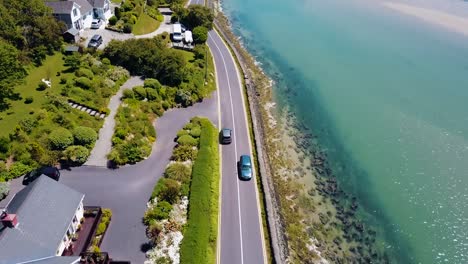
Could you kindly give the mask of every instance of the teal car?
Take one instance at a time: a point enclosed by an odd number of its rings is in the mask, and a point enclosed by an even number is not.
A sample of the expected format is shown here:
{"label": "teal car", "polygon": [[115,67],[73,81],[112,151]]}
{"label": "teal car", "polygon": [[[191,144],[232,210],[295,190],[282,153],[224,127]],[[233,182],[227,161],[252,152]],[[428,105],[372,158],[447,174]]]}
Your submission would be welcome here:
{"label": "teal car", "polygon": [[239,175],[242,180],[250,180],[252,177],[252,166],[251,159],[249,155],[243,155],[240,157],[239,166]]}

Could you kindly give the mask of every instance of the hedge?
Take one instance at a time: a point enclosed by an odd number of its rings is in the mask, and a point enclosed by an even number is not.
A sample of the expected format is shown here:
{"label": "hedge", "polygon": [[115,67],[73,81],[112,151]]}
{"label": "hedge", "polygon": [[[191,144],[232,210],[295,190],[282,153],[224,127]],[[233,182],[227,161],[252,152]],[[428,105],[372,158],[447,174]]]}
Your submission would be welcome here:
{"label": "hedge", "polygon": [[217,131],[208,119],[202,118],[197,118],[202,128],[200,139],[200,147],[197,158],[194,163],[192,171],[192,178],[190,190],[188,220],[180,249],[180,259],[182,264],[191,263],[215,263],[216,259],[217,232],[218,230],[218,207],[219,185],[219,157],[217,137]]}

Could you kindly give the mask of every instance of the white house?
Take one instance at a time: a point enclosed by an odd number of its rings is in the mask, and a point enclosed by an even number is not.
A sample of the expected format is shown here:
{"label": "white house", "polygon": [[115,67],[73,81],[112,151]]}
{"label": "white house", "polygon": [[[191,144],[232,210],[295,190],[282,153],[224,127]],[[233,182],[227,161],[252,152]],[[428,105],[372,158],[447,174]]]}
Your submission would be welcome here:
{"label": "white house", "polygon": [[76,232],[84,213],[83,204],[84,195],[46,176],[41,176],[17,193],[11,200],[1,215],[0,234],[0,264],[21,263],[50,263],[71,264],[79,262],[80,256],[66,257],[61,256],[65,248],[70,244],[72,236]]}
{"label": "white house", "polygon": [[63,22],[67,25],[67,30],[73,28],[79,30],[90,28],[93,19],[103,19],[107,21],[112,15],[110,4],[109,0],[66,0],[64,1],[45,2],[46,5],[52,8],[54,17]]}

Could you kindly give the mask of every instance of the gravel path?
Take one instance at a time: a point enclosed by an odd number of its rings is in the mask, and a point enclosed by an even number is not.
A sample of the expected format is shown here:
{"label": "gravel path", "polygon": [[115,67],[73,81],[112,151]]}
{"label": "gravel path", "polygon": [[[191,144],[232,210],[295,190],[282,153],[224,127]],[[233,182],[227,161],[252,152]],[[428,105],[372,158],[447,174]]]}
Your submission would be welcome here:
{"label": "gravel path", "polygon": [[135,86],[143,85],[143,79],[139,77],[132,77],[123,84],[119,90],[110,100],[108,107],[110,110],[110,114],[106,117],[103,125],[99,132],[99,136],[93,149],[87,161],[84,165],[90,166],[94,166],[107,167],[108,164],[107,155],[111,150],[112,146],[112,141],[111,141],[115,126],[115,116],[121,101],[122,94],[125,89],[129,89]]}

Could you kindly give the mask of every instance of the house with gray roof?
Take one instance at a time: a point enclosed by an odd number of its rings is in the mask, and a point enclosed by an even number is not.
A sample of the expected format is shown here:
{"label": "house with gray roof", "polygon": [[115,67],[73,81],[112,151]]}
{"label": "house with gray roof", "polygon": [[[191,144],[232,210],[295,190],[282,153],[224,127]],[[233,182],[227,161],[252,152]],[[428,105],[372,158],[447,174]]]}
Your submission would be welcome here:
{"label": "house with gray roof", "polygon": [[59,20],[64,22],[67,26],[67,30],[73,28],[79,30],[90,28],[92,21],[94,17],[93,12],[94,9],[91,3],[86,0],[68,0],[64,1],[58,1],[44,2],[48,7],[52,8],[52,12],[55,18]]}
{"label": "house with gray roof", "polygon": [[76,232],[84,213],[83,204],[84,194],[74,190],[46,176],[42,176],[17,193],[10,201],[0,216],[0,264],[28,263],[39,264],[70,264],[79,262],[80,256],[66,257],[61,256],[64,250],[71,242],[71,238]]}

